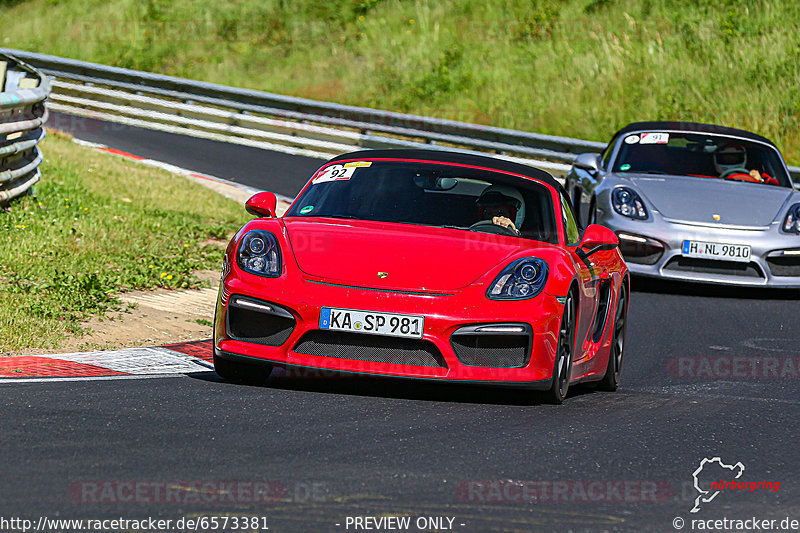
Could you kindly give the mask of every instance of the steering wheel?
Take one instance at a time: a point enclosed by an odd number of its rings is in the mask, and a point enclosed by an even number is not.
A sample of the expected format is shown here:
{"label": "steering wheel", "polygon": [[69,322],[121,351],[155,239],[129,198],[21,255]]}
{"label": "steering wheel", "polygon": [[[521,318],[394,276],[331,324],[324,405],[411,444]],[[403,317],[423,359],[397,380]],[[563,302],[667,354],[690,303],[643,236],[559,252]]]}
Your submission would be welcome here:
{"label": "steering wheel", "polygon": [[509,228],[495,224],[490,221],[480,221],[468,227],[470,231],[477,231],[491,234],[504,235],[517,237],[520,235]]}
{"label": "steering wheel", "polygon": [[[735,168],[733,169],[729,169],[722,173],[720,176],[721,179],[736,179],[742,181],[756,181],[749,173],[746,169]],[[746,178],[732,178],[736,175],[746,176]]]}

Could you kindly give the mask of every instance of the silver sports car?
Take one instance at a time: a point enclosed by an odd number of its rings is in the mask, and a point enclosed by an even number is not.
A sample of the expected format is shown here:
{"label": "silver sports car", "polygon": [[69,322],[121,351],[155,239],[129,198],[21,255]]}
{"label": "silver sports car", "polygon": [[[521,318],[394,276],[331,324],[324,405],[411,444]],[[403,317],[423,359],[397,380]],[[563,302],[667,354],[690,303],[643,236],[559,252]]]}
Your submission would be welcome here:
{"label": "silver sports car", "polygon": [[614,230],[619,236],[621,250],[632,274],[692,281],[740,285],[800,288],[800,193],[793,184],[786,165],[777,147],[766,138],[746,131],[713,125],[680,122],[642,122],[628,125],[616,133],[602,154],[580,154],[567,175],[566,185],[577,211],[585,213],[584,222],[602,224]]}

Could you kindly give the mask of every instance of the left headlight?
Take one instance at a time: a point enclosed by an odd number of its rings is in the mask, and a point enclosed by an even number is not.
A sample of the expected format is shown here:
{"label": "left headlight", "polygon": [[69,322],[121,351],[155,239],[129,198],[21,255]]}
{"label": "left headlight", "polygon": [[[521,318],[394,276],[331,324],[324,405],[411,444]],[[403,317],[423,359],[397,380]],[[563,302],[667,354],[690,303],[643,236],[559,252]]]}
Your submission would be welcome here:
{"label": "left headlight", "polygon": [[538,258],[523,258],[513,262],[503,269],[490,286],[486,294],[487,298],[495,300],[519,300],[531,298],[539,294],[543,289],[547,280],[548,270],[547,262]]}
{"label": "left headlight", "polygon": [[618,187],[612,190],[611,199],[613,209],[618,213],[624,216],[635,219],[646,219],[648,215],[643,201],[639,195],[633,190],[627,187]]}
{"label": "left headlight", "polygon": [[782,227],[784,232],[791,233],[795,233],[800,234],[800,202],[799,204],[795,204],[790,207],[784,220]]}
{"label": "left headlight", "polygon": [[259,230],[251,230],[244,235],[240,242],[237,253],[237,263],[240,268],[249,273],[266,277],[278,277],[281,273],[281,253],[275,236],[270,232]]}

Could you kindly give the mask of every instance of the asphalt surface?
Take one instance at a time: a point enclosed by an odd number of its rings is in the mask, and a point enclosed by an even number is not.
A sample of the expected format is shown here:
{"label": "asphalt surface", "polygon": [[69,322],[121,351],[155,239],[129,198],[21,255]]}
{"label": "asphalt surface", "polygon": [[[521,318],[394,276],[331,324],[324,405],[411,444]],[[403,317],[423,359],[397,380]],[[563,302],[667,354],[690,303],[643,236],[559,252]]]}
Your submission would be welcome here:
{"label": "asphalt surface", "polygon": [[[356,529],[347,517],[411,516],[411,530],[449,531],[443,528],[416,529],[419,517],[451,517],[453,531],[676,531],[672,520],[683,518],[683,531],[701,530],[691,519],[776,519],[775,532],[784,518],[800,520],[798,407],[800,402],[800,333],[797,328],[798,294],[659,283],[634,278],[622,387],[616,394],[577,389],[562,406],[541,405],[534,395],[495,389],[390,380],[274,377],[263,387],[223,383],[212,373],[157,379],[0,385],[0,454],[0,517],[93,519],[163,517],[262,516],[270,531],[395,531],[399,529]],[[779,482],[779,490],[722,491],[693,515],[692,474],[705,457],[746,467],[739,480]],[[195,140],[171,140],[148,131],[149,142],[163,147],[193,145]],[[288,186],[291,175],[282,173],[259,185],[272,190]],[[712,465],[700,475],[709,482],[726,474]],[[138,153],[110,136],[100,142]],[[271,162],[272,154],[262,152],[259,157]]]}
{"label": "asphalt surface", "polygon": [[231,180],[254,187],[270,187],[270,191],[293,198],[316,170],[321,166],[325,160],[268,151],[246,146],[156,131],[55,112],[51,112],[45,127],[70,133],[79,139],[109,146],[142,157],[168,163],[197,172]]}

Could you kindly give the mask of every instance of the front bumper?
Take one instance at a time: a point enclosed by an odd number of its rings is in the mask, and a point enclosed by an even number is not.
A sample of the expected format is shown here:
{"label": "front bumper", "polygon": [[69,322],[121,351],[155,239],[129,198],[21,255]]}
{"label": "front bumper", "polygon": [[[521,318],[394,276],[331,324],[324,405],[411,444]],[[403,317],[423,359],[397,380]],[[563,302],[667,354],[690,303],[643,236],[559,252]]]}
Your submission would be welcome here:
{"label": "front bumper", "polygon": [[[666,220],[657,213],[651,213],[651,219],[643,221],[630,219],[615,214],[598,212],[598,223],[608,226],[621,236],[621,248],[630,272],[637,275],[685,281],[743,286],[785,288],[800,288],[800,255],[783,255],[786,250],[800,250],[800,236],[780,234],[775,226],[763,230],[735,229],[722,226],[694,225]],[[750,245],[751,255],[749,263],[736,263],[727,261],[690,259],[682,257],[682,248],[684,240],[690,240],[728,244]],[[665,245],[663,253],[653,264],[643,264],[636,258],[625,254],[625,234],[653,239]]]}
{"label": "front bumper", "polygon": [[[545,389],[550,386],[554,367],[558,328],[564,307],[556,298],[543,292],[533,299],[515,302],[487,300],[484,295],[486,288],[480,285],[445,293],[404,292],[336,285],[302,276],[285,274],[277,279],[262,278],[235,270],[223,281],[216,309],[214,348],[217,357],[288,367],[300,367],[351,373],[465,382],[475,382]],[[321,307],[329,307],[425,316],[423,340],[399,341],[393,338],[362,333],[342,333],[319,329]],[[476,333],[474,326],[499,325],[519,325],[527,339],[524,360],[510,364],[501,358],[496,366],[482,355],[494,336],[483,336],[465,356],[465,338]],[[281,332],[270,331],[258,339],[255,332],[243,338],[241,328],[230,321],[239,309],[230,312],[232,303],[243,300],[259,303],[282,315],[290,314],[294,322],[282,317],[284,328]],[[510,349],[507,341],[503,348]]]}

